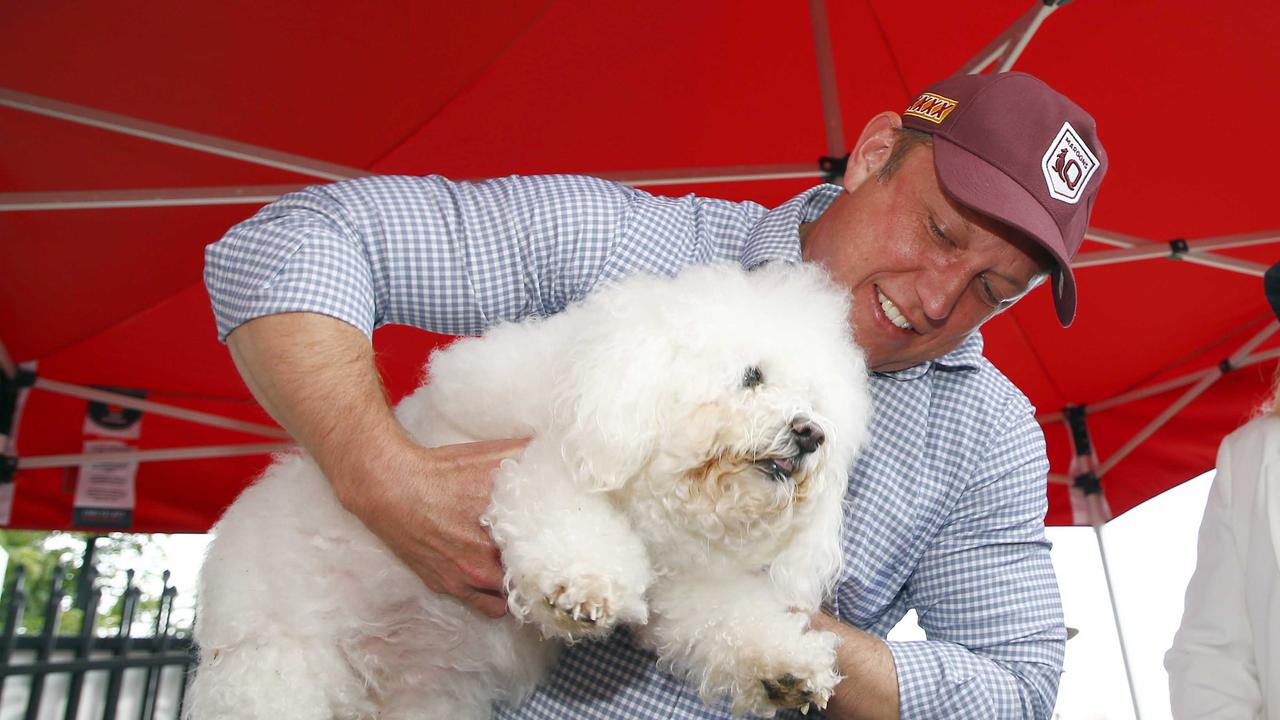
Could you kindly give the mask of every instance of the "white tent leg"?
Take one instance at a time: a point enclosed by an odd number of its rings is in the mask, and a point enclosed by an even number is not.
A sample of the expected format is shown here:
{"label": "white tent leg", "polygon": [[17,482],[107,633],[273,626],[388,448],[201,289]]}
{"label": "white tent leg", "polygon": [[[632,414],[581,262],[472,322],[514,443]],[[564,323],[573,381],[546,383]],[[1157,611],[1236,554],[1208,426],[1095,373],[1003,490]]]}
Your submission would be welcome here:
{"label": "white tent leg", "polygon": [[339,180],[373,174],[368,171],[185,130],[104,111],[20,92],[6,88],[0,88],[0,106],[41,115],[153,141],[327,180]]}
{"label": "white tent leg", "polygon": [[1126,642],[1118,609],[1117,602],[1102,535],[1103,523],[1097,517],[1095,508],[1101,499],[1100,495],[1090,496],[1090,512],[1095,514],[1095,521],[1093,525],[1100,555],[1114,621],[1134,712],[1136,720],[1141,720],[1141,716],[1132,669]]}

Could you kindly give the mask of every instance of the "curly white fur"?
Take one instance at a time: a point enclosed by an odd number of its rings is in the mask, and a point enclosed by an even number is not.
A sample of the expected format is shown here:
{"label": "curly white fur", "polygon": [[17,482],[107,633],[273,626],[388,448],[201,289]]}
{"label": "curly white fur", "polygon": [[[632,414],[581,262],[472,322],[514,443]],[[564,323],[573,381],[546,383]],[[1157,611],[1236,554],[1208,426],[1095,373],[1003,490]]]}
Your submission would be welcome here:
{"label": "curly white fur", "polygon": [[502,551],[510,615],[491,621],[447,596],[434,595],[338,501],[313,460],[300,453],[279,458],[230,508],[218,524],[202,573],[196,637],[202,656],[189,699],[194,720],[277,720],[487,718],[493,702],[521,703],[553,664],[557,642],[604,635],[620,623],[632,624],[665,668],[692,683],[708,703],[728,702],[735,712],[771,716],[776,708],[825,703],[839,678],[835,663],[836,637],[806,625],[839,570],[841,506],[849,469],[869,421],[864,362],[847,329],[847,296],[813,266],[769,267],[749,273],[728,265],[691,268],[676,278],[638,277],[605,287],[564,313],[544,320],[497,327],[481,338],[461,340],[431,358],[427,383],[397,406],[397,418],[424,445],[533,436],[521,458],[501,465],[485,521]]}

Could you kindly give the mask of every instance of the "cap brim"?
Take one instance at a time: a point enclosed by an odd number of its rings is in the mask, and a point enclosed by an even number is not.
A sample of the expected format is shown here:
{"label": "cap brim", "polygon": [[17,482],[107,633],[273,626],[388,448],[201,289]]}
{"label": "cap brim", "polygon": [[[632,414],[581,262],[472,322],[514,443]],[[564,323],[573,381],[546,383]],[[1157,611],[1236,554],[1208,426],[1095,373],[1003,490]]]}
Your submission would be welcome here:
{"label": "cap brim", "polygon": [[1076,309],[1076,286],[1062,234],[1053,218],[1031,193],[1003,172],[944,137],[934,135],[935,164],[940,181],[945,190],[962,204],[1023,232],[1047,250],[1056,262],[1057,267],[1051,273],[1051,288],[1058,318],[1063,327],[1069,326],[1074,318]]}
{"label": "cap brim", "polygon": [[1270,306],[1277,319],[1280,319],[1280,263],[1276,263],[1267,270],[1264,275],[1264,292]]}

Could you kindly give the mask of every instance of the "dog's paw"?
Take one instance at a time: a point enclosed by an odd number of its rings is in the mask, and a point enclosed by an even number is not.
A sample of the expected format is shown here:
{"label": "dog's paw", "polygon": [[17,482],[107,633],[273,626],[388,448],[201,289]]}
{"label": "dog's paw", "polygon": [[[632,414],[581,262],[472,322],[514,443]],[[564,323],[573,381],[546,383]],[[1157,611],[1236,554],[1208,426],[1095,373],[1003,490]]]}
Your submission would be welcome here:
{"label": "dog's paw", "polygon": [[786,672],[782,677],[761,680],[768,704],[777,709],[799,708],[806,715],[811,707],[824,708],[834,689],[834,683],[829,687],[815,687],[814,681],[798,678]]}
{"label": "dog's paw", "polygon": [[544,636],[573,640],[587,637],[607,635],[619,622],[644,622],[648,616],[642,598],[632,598],[610,578],[594,575],[585,575],[566,580],[517,583],[526,586],[515,594],[524,600],[521,617],[539,625]]}
{"label": "dog's paw", "polygon": [[767,661],[758,666],[755,677],[739,685],[740,693],[733,700],[733,710],[737,713],[771,717],[780,709],[799,709],[806,714],[810,708],[823,709],[841,678],[837,671],[835,648],[836,638],[830,633],[810,631],[804,634],[790,652],[771,654]]}

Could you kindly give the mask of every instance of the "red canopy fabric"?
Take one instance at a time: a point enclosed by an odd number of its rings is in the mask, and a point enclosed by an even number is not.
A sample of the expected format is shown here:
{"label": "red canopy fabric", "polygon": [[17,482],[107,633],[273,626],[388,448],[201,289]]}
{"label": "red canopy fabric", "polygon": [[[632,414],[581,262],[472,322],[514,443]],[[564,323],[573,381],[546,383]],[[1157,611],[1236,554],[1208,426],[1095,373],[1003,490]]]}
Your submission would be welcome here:
{"label": "red canopy fabric", "polygon": [[[102,128],[117,116],[374,173],[438,173],[457,178],[549,172],[625,173],[733,166],[810,165],[828,153],[809,4],[741,0],[697,3],[519,0],[503,3],[388,2],[369,5],[314,1],[306,3],[10,3],[0,14],[0,340],[14,363],[35,362],[38,377],[70,383],[146,390],[148,400],[266,424],[218,342],[201,284],[202,248],[261,204],[38,210],[81,191],[299,185],[318,181],[308,170],[279,169]],[[1094,113],[1112,162],[1091,223],[1100,230],[1162,243],[1253,233],[1278,237],[1272,178],[1280,159],[1269,122],[1280,114],[1280,56],[1272,50],[1280,9],[1260,0],[1216,8],[1198,2],[1080,0],[1050,15],[1014,67],[1043,77]],[[1096,408],[1109,399],[1216,366],[1273,323],[1254,270],[1280,259],[1275,241],[1215,250],[1235,271],[1161,258],[1081,268],[1079,318],[1069,331],[1057,327],[1047,292],[1038,291],[985,329],[989,357],[1024,389],[1043,415],[1054,476],[1065,476],[1073,452],[1056,414],[1069,404]],[[829,23],[847,142],[876,111],[903,108],[920,88],[957,70],[1034,5],[1026,0],[975,3],[866,1],[829,3]],[[1271,359],[1231,371],[1104,474],[1105,497],[1116,514],[1211,467],[1216,444],[1260,403],[1275,367]],[[141,463],[132,528],[139,531],[203,532],[269,458],[261,456]],[[82,451],[85,401],[35,388],[28,393],[16,438],[19,459]],[[69,528],[75,469],[19,469],[10,526]],[[1088,413],[1094,445],[1103,464],[1190,386],[1184,384],[1144,399]],[[142,449],[270,442],[271,438],[146,413],[136,446]],[[387,379],[396,396],[412,387],[437,336],[389,327],[375,337]],[[794,179],[650,186],[663,194],[699,193],[775,205],[814,181]],[[1073,521],[1065,484],[1050,486],[1050,524]],[[98,127],[51,116],[61,103],[98,115]],[[1274,358],[1274,335],[1252,350],[1252,357]],[[1113,250],[1111,243],[1090,241],[1083,254]]]}

